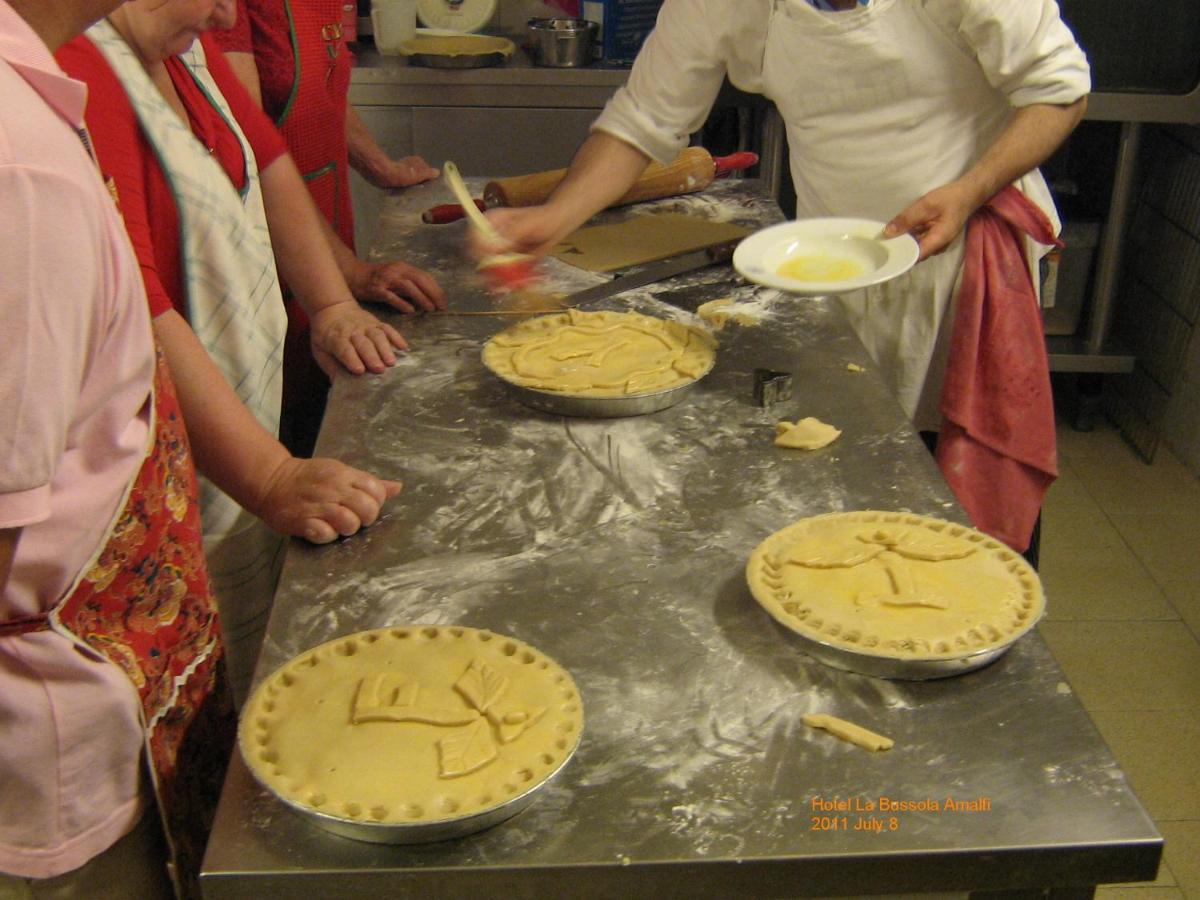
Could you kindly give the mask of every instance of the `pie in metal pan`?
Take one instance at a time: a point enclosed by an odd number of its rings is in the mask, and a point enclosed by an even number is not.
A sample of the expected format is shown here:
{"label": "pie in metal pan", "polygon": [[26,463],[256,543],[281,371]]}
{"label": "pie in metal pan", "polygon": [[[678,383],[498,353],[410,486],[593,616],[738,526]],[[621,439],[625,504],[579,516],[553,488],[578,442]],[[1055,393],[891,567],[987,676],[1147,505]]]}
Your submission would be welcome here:
{"label": "pie in metal pan", "polygon": [[1042,582],[1023,557],[1004,544],[972,528],[940,519],[902,512],[856,511],[805,518],[769,536],[751,553],[746,572],[751,593],[770,615],[804,640],[804,649],[823,663],[864,674],[903,679],[932,679],[977,669],[999,657],[1035,625],[1046,609]]}
{"label": "pie in metal pan", "polygon": [[604,416],[636,415],[663,409],[675,403],[714,367],[717,343],[705,329],[676,321],[628,312],[570,310],[523,321],[491,337],[482,350],[483,365],[515,391],[518,399],[533,407],[565,415]]}
{"label": "pie in metal pan", "polygon": [[525,808],[575,753],[583,726],[582,700],[570,674],[545,654],[516,639],[468,627],[415,625],[365,631],[331,640],[297,656],[266,678],[255,690],[242,713],[239,731],[240,750],[254,777],[285,804],[322,828],[352,838],[379,843],[417,843],[461,836],[495,825]]}

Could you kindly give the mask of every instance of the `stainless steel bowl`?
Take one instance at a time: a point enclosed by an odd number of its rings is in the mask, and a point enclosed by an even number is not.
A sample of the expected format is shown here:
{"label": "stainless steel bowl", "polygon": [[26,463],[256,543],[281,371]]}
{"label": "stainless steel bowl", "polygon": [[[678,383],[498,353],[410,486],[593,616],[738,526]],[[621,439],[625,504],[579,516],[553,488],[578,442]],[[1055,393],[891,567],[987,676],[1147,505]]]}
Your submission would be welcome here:
{"label": "stainless steel bowl", "polygon": [[566,18],[530,18],[527,23],[529,41],[528,48],[535,65],[547,67],[580,67],[588,65],[593,59],[593,45],[598,29],[597,23],[589,20]]}

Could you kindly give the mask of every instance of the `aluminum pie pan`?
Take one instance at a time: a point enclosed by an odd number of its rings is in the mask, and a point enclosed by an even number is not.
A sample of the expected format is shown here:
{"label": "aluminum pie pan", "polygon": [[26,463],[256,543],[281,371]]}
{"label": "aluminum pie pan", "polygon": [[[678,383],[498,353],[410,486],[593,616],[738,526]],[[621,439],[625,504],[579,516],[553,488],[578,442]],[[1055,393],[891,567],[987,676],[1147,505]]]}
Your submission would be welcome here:
{"label": "aluminum pie pan", "polygon": [[1000,658],[1024,635],[1018,635],[1003,644],[959,656],[942,658],[904,658],[883,656],[853,651],[847,648],[830,644],[800,633],[777,619],[776,620],[798,643],[802,652],[825,665],[847,672],[892,680],[921,681],[953,677],[983,668]]}
{"label": "aluminum pie pan", "polygon": [[[803,519],[770,535],[754,549],[745,567],[752,596],[764,610],[797,641],[801,650],[818,661],[837,669],[874,677],[901,680],[935,680],[978,670],[994,662],[1034,628],[1045,615],[1045,597],[1037,573],[1017,553],[993,538],[967,526],[931,517],[895,511],[865,510],[855,512],[826,514]],[[784,609],[769,589],[756,587],[753,570],[775,545],[785,544],[798,529],[825,520],[844,519],[872,527],[900,523],[925,526],[954,537],[960,537],[999,554],[1004,566],[1035,596],[1038,608],[1003,640],[998,640],[986,646],[953,653],[899,655],[866,648],[859,649],[821,639]]]}
{"label": "aluminum pie pan", "polygon": [[484,362],[485,367],[504,385],[508,392],[524,405],[543,412],[570,417],[611,418],[637,416],[653,413],[672,407],[682,400],[712,369],[712,365],[693,380],[662,390],[631,395],[613,396],[591,396],[545,391],[516,384],[498,373]]}
{"label": "aluminum pie pan", "polygon": [[582,712],[571,740],[559,740],[562,757],[535,782],[525,789],[516,788],[512,796],[481,809],[460,815],[413,822],[377,821],[326,812],[288,796],[265,778],[259,763],[249,758],[253,735],[248,719],[261,711],[258,694],[266,692],[268,685],[321,651],[349,641],[376,639],[369,636],[403,632],[426,634],[439,631],[458,635],[468,633],[487,641],[494,639],[506,655],[533,656],[521,661],[538,663],[539,669],[549,669],[557,684],[573,693],[575,705],[580,702],[580,695],[569,672],[543,653],[514,638],[464,626],[438,626],[417,624],[392,626],[347,635],[327,641],[285,662],[259,684],[245,705],[239,726],[238,746],[247,769],[259,786],[296,815],[324,831],[362,842],[393,845],[418,844],[461,838],[495,826],[515,816],[534,803],[557,778],[576,753],[582,734]]}
{"label": "aluminum pie pan", "polygon": [[322,830],[344,837],[363,842],[393,845],[421,844],[466,837],[497,825],[515,816],[534,803],[576,752],[574,747],[554,772],[537,786],[495,807],[478,813],[449,820],[420,823],[375,823],[326,814],[291,800],[275,791],[261,779],[252,767],[251,772],[257,782],[290,810]]}

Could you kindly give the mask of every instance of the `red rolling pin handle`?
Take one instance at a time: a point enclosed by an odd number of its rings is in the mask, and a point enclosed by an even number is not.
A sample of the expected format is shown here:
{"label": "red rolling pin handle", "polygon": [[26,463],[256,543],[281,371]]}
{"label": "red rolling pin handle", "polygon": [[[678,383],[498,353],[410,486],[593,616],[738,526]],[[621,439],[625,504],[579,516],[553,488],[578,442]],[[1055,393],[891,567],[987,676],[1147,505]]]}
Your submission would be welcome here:
{"label": "red rolling pin handle", "polygon": [[[443,204],[431,208],[422,213],[421,218],[425,224],[446,224],[459,220],[465,216],[465,212],[460,204]],[[474,199],[475,206],[481,211],[486,211],[486,204],[481,199]]]}
{"label": "red rolling pin handle", "polygon": [[729,173],[756,165],[759,161],[759,155],[752,152],[744,151],[734,153],[726,156],[713,158],[715,169],[714,177],[720,177]]}

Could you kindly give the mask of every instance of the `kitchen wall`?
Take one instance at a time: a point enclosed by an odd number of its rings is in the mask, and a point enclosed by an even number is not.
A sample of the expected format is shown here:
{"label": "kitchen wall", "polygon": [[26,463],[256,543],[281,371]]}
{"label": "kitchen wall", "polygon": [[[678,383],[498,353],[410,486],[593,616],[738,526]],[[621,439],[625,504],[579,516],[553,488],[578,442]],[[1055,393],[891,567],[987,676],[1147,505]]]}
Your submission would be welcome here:
{"label": "kitchen wall", "polygon": [[509,34],[523,35],[527,20],[533,17],[564,16],[561,10],[536,0],[498,0],[497,13],[493,20],[491,27]]}
{"label": "kitchen wall", "polygon": [[1109,377],[1105,385],[1106,408],[1129,440],[1147,457],[1152,457],[1159,440],[1163,440],[1187,467],[1200,476],[1200,305],[1200,126],[1145,126],[1140,170],[1142,182],[1127,243],[1120,294],[1113,333],[1134,352],[1138,360],[1133,375]]}

